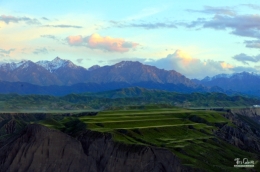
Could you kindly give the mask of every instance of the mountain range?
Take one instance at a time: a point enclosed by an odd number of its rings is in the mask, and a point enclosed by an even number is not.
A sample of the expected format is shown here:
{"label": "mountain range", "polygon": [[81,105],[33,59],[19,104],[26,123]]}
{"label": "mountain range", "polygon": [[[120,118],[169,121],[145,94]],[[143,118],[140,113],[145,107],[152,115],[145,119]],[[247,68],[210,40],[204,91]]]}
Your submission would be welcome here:
{"label": "mountain range", "polygon": [[136,86],[151,89],[156,89],[186,93],[199,92],[218,92],[228,94],[246,94],[252,96],[260,96],[260,90],[258,89],[260,85],[260,76],[252,73],[243,72],[231,75],[227,74],[222,74],[211,77],[207,77],[201,80],[194,79],[190,79],[179,73],[174,70],[169,70],[159,69],[154,66],[146,65],[136,61],[123,61],[110,66],[103,66],[95,65],[89,68],[85,68],[74,64],[73,62],[57,57],[51,61],[43,60],[44,61],[33,62],[29,60],[24,60],[17,63],[4,63],[0,64],[0,93],[38,94],[64,95],[71,93],[93,92],[97,92]]}
{"label": "mountain range", "polygon": [[102,67],[95,65],[87,69],[76,65],[68,60],[64,60],[58,57],[57,57],[51,61],[39,61],[35,63],[31,61],[22,61],[18,63],[4,63],[0,65],[0,93],[38,94],[64,95],[70,93],[97,92],[136,86],[152,89],[166,90],[171,91],[190,93],[191,92],[212,92],[210,91],[225,92],[221,89],[216,87],[210,88],[202,86],[192,81],[181,74],[173,70],[168,71],[163,69],[159,69],[153,66],[145,65],[139,62],[123,61],[110,66],[104,66]]}
{"label": "mountain range", "polygon": [[240,73],[235,73],[230,75],[228,74],[220,74],[213,77],[205,77],[204,79],[200,80],[191,80],[195,83],[210,87],[215,86],[219,87],[225,90],[231,90],[242,93],[248,95],[260,97],[260,75],[254,73],[242,72]]}
{"label": "mountain range", "polygon": [[196,84],[181,74],[173,70],[168,71],[163,69],[159,69],[153,66],[144,65],[139,62],[123,61],[111,66],[105,66],[101,67],[96,65],[87,69],[80,66],[74,65],[71,61],[62,59],[57,56],[54,60],[50,61],[39,61],[35,63],[31,61],[22,61],[18,63],[5,63],[0,65],[0,80],[4,81],[15,82],[25,82],[29,83],[43,86],[56,85],[71,85],[79,83],[99,83],[120,82],[133,83],[150,81],[149,82],[163,83],[182,84],[189,86],[196,86]]}

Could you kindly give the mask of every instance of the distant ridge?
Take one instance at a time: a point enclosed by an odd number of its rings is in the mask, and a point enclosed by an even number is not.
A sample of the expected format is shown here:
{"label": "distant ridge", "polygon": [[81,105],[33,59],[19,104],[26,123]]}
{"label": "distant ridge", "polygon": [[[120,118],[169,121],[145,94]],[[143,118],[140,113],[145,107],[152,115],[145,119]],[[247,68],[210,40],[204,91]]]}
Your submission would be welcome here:
{"label": "distant ridge", "polygon": [[1,102],[0,107],[3,110],[10,110],[14,109],[18,110],[35,109],[33,110],[41,109],[39,110],[70,109],[97,109],[105,109],[111,107],[136,106],[154,104],[161,104],[173,106],[194,107],[222,107],[246,106],[248,107],[260,103],[260,100],[255,98],[251,98],[239,95],[228,96],[228,95],[221,93],[181,93],[165,91],[162,90],[148,89],[137,87],[130,87],[128,88],[124,88],[106,91],[98,92],[90,92],[78,94],[77,93],[73,93],[62,96],[40,95],[30,95],[8,94],[1,94],[0,99]]}
{"label": "distant ridge", "polygon": [[[172,83],[165,84],[150,82],[142,82],[131,84],[124,82],[120,82],[100,83],[102,84],[96,83],[80,83],[68,86],[60,86],[56,85],[46,86],[41,86],[23,82],[14,82],[0,81],[0,94],[16,93],[25,95],[26,94],[34,94],[49,95],[60,96],[69,94],[74,93],[99,92],[127,88],[131,87],[135,87],[140,89],[151,89],[160,90],[183,93],[204,92],[218,92],[228,94],[234,94],[234,92],[226,92],[222,89],[215,87],[209,88],[200,86],[195,88],[190,87],[180,84],[170,84]],[[129,91],[131,90],[126,90]]]}
{"label": "distant ridge", "polygon": [[257,73],[242,72],[240,73],[235,73],[231,75],[221,74],[222,75],[217,75],[211,78],[207,77],[201,80],[192,80],[198,84],[201,84],[208,87],[217,86],[225,90],[231,90],[243,93],[248,95],[260,97],[260,75],[256,74]]}

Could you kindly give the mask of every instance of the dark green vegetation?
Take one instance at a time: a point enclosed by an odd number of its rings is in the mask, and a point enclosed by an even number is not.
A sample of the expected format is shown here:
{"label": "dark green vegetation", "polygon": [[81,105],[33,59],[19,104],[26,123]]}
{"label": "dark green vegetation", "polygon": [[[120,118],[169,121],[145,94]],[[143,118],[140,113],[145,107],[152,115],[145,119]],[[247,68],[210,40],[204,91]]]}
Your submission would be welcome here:
{"label": "dark green vegetation", "polygon": [[[39,113],[41,112],[35,113],[36,112],[28,113],[20,113],[22,112],[16,113],[8,113],[4,112],[0,113],[0,143],[7,138],[13,134],[17,134],[29,124],[36,123],[43,120],[48,121],[57,127],[59,127],[60,123],[56,121],[60,121],[64,119],[65,117],[74,116],[74,117],[81,116],[89,115],[90,116],[95,115],[98,113],[96,112],[89,112],[73,111],[75,112],[67,111],[62,111],[62,113],[60,112],[54,111],[51,113]],[[48,123],[44,124],[47,125],[47,124]]]}
{"label": "dark green vegetation", "polygon": [[[190,110],[178,108],[162,108],[162,106],[155,105],[153,106],[128,106],[128,110],[106,111],[100,112],[95,116],[85,116],[75,117],[71,116],[58,119],[51,118],[39,121],[38,123],[48,127],[60,130],[74,137],[76,137],[86,130],[93,130],[104,134],[107,133],[111,134],[114,141],[126,145],[133,145],[154,146],[169,150],[179,157],[183,164],[195,168],[199,168],[208,171],[243,171],[246,169],[237,169],[233,167],[235,158],[246,158],[256,161],[260,158],[254,153],[242,150],[235,146],[230,144],[219,138],[213,133],[223,126],[237,127],[229,120],[223,116],[226,112]],[[259,162],[254,169],[256,170],[260,170]],[[254,125],[256,123],[249,121]]]}
{"label": "dark green vegetation", "polygon": [[260,100],[258,99],[250,98],[237,95],[235,96],[228,96],[224,94],[220,93],[198,93],[186,94],[171,92],[155,90],[150,90],[137,87],[128,88],[105,92],[96,93],[74,94],[70,94],[65,96],[59,97],[52,96],[46,95],[28,95],[8,94],[4,94],[0,95],[0,109],[3,111],[38,111],[43,112],[51,110],[75,110],[108,109],[112,109],[121,108],[127,106],[139,105],[156,104],[164,104],[169,106],[190,107],[240,107],[251,106],[255,104],[260,104]]}

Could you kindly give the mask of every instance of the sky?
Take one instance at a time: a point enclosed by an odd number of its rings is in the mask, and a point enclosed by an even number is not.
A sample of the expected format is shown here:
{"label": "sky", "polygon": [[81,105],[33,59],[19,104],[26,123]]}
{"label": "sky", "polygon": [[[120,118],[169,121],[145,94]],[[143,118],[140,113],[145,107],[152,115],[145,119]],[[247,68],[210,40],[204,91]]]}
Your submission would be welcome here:
{"label": "sky", "polygon": [[94,65],[112,65],[121,61],[138,61],[144,64],[151,65],[167,70],[174,70],[188,77],[201,79],[207,76],[212,76],[223,73],[231,74],[244,71],[249,72],[260,73],[260,2],[255,0],[244,1],[240,0],[232,1],[223,0],[213,1],[200,0],[194,1],[173,1],[167,0],[139,1],[135,0],[127,1],[112,0],[108,1],[89,1],[77,0],[71,1],[51,0],[0,0],[0,63],[17,62],[24,60],[30,60],[34,62],[41,60],[52,60],[56,57],[69,60],[78,65],[88,68]]}

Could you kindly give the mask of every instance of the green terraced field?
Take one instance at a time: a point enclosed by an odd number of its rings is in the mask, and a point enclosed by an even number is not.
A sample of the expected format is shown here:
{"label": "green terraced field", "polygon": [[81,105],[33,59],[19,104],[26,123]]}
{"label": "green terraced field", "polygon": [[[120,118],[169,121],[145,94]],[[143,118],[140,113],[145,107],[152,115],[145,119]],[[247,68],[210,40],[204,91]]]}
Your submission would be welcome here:
{"label": "green terraced field", "polygon": [[244,171],[244,169],[236,169],[233,167],[235,157],[246,157],[252,159],[257,159],[255,154],[246,152],[219,139],[212,133],[216,130],[218,125],[233,125],[230,121],[222,116],[223,112],[209,111],[191,110],[175,108],[169,109],[146,109],[142,110],[108,111],[99,112],[97,116],[65,117],[62,121],[49,120],[41,121],[41,124],[49,127],[63,130],[76,132],[84,127],[90,130],[111,133],[113,137],[114,141],[124,144],[135,144],[149,146],[154,146],[168,149],[178,156],[182,161],[186,165],[204,169],[208,171]]}

